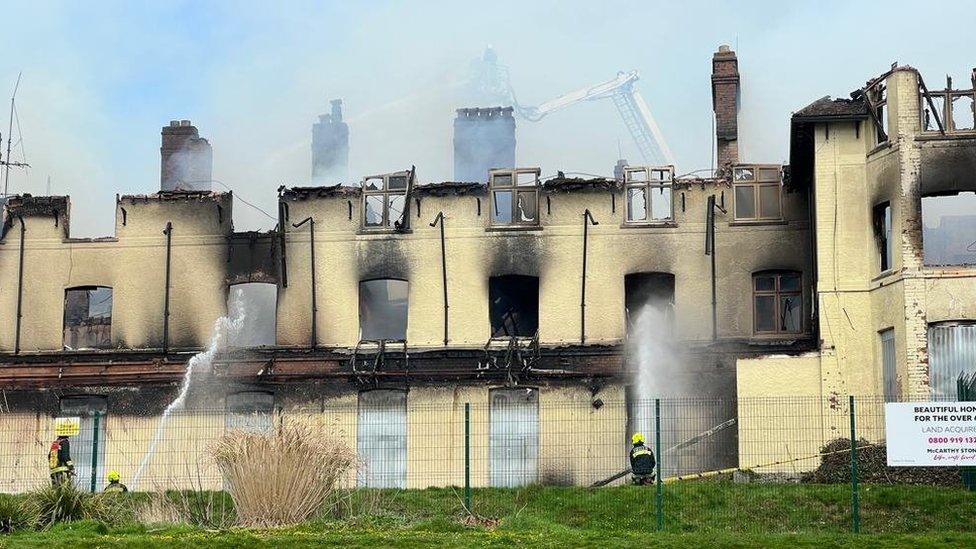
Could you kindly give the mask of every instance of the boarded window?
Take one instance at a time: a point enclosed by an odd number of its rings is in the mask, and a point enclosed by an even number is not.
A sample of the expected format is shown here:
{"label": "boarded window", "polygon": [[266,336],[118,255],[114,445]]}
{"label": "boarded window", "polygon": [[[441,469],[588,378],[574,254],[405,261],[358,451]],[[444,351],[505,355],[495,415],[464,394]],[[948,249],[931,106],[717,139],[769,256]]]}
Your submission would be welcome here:
{"label": "boarded window", "polygon": [[406,488],[407,432],[406,422],[407,408],[407,392],[392,390],[374,390],[360,393],[357,428],[357,446],[361,465],[358,475],[358,484],[362,486],[386,488]]}
{"label": "boarded window", "polygon": [[971,374],[976,372],[976,322],[951,322],[930,325],[928,332],[929,364],[931,395],[933,400],[955,400],[957,396],[956,382],[960,374]]}
{"label": "boarded window", "polygon": [[258,433],[266,433],[272,431],[273,424],[274,395],[268,392],[258,391],[246,391],[227,395],[226,400],[225,430],[240,430]]}
{"label": "boarded window", "polygon": [[73,350],[82,349],[106,349],[112,347],[111,331],[113,291],[111,287],[88,286],[65,289],[63,345],[65,349]]}
{"label": "boarded window", "polygon": [[892,216],[892,210],[889,202],[885,202],[878,205],[873,208],[873,219],[874,229],[877,245],[880,269],[883,272],[893,268]]}
{"label": "boarded window", "polygon": [[[95,490],[100,490],[105,484],[106,424],[107,403],[104,397],[96,396],[73,396],[60,399],[60,417],[81,417],[79,434],[69,438],[70,455],[75,467],[75,476],[73,480],[75,486],[84,491],[90,491],[94,479]],[[98,418],[96,431],[96,414]],[[97,439],[97,456],[95,453]],[[95,466],[93,475],[93,460]]]}
{"label": "boarded window", "polygon": [[897,370],[894,329],[887,329],[879,333],[880,339],[883,382],[883,389],[885,401],[892,402],[897,400],[899,396],[899,390],[897,376]]}
{"label": "boarded window", "polygon": [[960,192],[958,193],[923,197],[921,201],[922,211],[924,264],[930,266],[976,265],[976,192]]}
{"label": "boarded window", "polygon": [[754,312],[754,333],[759,334],[796,334],[802,332],[803,321],[802,310],[802,298],[801,277],[799,273],[791,272],[764,272],[755,274],[753,278]]}
{"label": "boarded window", "polygon": [[231,335],[230,345],[238,347],[274,346],[276,342],[276,312],[277,288],[276,284],[260,283],[243,283],[231,286],[228,295],[227,307],[228,313],[232,318],[241,318],[241,329]]}
{"label": "boarded window", "polygon": [[490,394],[490,473],[491,487],[510,487],[527,485],[536,482],[538,477],[539,441],[539,423],[538,390],[531,388],[519,388],[515,389],[493,389]]}
{"label": "boarded window", "polygon": [[538,331],[539,305],[539,282],[537,277],[517,275],[506,275],[489,278],[489,312],[492,337],[534,337]]}
{"label": "boarded window", "polygon": [[[651,307],[655,309],[657,318],[664,318],[671,322],[673,318],[673,310],[675,286],[674,274],[666,273],[633,273],[625,276],[625,309],[628,331],[630,330],[645,307]],[[668,330],[670,333],[670,326],[666,326]]]}
{"label": "boarded window", "polygon": [[408,293],[409,285],[407,281],[392,279],[378,279],[360,282],[359,297],[360,329],[360,340],[395,340],[406,341],[408,306]]}

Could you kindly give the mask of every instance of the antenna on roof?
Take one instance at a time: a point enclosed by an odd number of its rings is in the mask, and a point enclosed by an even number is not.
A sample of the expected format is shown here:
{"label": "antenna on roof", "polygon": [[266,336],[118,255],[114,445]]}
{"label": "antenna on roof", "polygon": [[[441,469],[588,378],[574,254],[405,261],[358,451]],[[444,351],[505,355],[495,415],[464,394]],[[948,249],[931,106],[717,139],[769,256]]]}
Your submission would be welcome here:
{"label": "antenna on roof", "polygon": [[[11,97],[11,102],[9,119],[8,124],[8,135],[5,159],[0,157],[0,166],[4,166],[4,179],[3,196],[7,196],[8,192],[9,174],[11,166],[20,167],[30,167],[26,162],[10,162],[12,139],[12,129],[15,112],[15,99],[23,72],[19,72],[14,91]],[[0,143],[2,143],[2,137],[0,137]]]}

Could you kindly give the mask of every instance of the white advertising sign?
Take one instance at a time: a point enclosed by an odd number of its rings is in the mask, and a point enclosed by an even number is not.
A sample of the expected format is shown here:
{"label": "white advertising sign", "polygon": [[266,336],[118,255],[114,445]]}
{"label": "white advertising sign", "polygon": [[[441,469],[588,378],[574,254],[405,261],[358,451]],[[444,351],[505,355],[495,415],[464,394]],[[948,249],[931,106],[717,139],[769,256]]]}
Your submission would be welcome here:
{"label": "white advertising sign", "polygon": [[885,414],[887,453],[887,465],[893,466],[976,466],[976,402],[913,402],[909,403],[885,403]]}

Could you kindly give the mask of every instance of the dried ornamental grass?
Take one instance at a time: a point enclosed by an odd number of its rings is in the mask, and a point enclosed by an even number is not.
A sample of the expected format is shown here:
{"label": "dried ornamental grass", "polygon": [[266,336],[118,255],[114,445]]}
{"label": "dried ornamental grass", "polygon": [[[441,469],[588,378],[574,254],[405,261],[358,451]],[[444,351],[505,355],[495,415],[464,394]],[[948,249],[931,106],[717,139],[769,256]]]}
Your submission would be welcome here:
{"label": "dried ornamental grass", "polygon": [[210,446],[209,452],[219,468],[236,507],[238,524],[249,527],[265,527],[298,524],[319,513],[331,502],[336,493],[337,485],[354,464],[356,457],[354,450],[337,438],[328,434],[321,422],[287,421],[271,432],[263,433],[237,430],[228,432]]}

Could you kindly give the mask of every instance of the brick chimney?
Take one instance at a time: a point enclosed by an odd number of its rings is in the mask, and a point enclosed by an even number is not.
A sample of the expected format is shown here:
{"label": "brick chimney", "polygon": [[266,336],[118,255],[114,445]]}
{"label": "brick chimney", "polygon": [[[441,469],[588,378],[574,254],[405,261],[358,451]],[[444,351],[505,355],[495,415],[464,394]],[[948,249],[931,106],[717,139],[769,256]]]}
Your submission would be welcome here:
{"label": "brick chimney", "polygon": [[212,147],[206,139],[200,137],[197,128],[193,126],[189,120],[172,120],[169,125],[162,128],[161,135],[161,191],[184,190],[211,190],[212,170]]}
{"label": "brick chimney", "polygon": [[712,85],[713,107],[715,115],[715,126],[717,145],[718,168],[722,169],[728,164],[734,164],[738,162],[737,128],[737,117],[739,101],[739,76],[736,53],[727,45],[721,45],[717,52],[713,54],[712,67]]}

